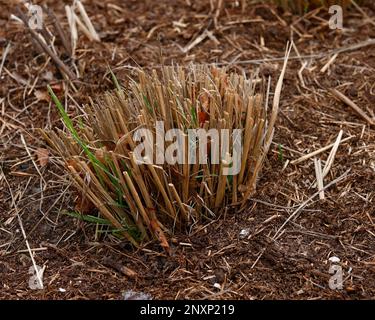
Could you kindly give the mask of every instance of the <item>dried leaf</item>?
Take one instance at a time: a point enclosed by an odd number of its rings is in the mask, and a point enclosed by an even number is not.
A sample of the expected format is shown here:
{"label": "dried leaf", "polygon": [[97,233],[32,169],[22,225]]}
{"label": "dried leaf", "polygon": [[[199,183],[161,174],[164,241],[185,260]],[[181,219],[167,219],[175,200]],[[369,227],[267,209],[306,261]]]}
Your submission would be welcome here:
{"label": "dried leaf", "polygon": [[106,159],[105,158],[107,151],[106,153],[106,149],[105,147],[100,149],[99,149],[95,151],[95,155],[96,159],[98,159],[101,163],[105,164],[106,163]]}
{"label": "dried leaf", "polygon": [[75,206],[75,210],[81,213],[82,214],[87,214],[91,212],[95,209],[95,205],[85,196],[80,193],[77,198],[76,201]]}
{"label": "dried leaf", "polygon": [[40,166],[43,167],[47,165],[49,161],[49,151],[47,149],[43,148],[37,148],[36,153],[37,159],[39,163]]}
{"label": "dried leaf", "polygon": [[58,84],[54,84],[50,86],[54,92],[61,92],[63,89],[63,85],[60,83],[56,83]]}
{"label": "dried leaf", "polygon": [[152,219],[150,222],[151,227],[160,242],[160,245],[164,248],[166,252],[170,253],[170,247],[168,243],[167,239],[164,233],[161,229],[158,223],[155,219]]}
{"label": "dried leaf", "polygon": [[246,185],[241,184],[241,185],[238,186],[238,191],[242,193],[246,192],[248,189]]}
{"label": "dried leaf", "polygon": [[207,112],[203,111],[204,112],[198,112],[199,123],[201,125],[199,126],[203,126],[205,122],[209,120],[209,114]]}
{"label": "dried leaf", "polygon": [[206,110],[207,110],[209,105],[209,97],[207,93],[205,92],[201,95],[200,99],[200,103],[201,101],[202,107]]}
{"label": "dried leaf", "polygon": [[44,101],[48,102],[50,101],[50,97],[47,92],[48,91],[36,90],[35,89],[34,94],[38,101]]}
{"label": "dried leaf", "polygon": [[50,71],[45,72],[42,76],[42,79],[49,81],[47,82],[52,82],[54,79],[53,73]]}
{"label": "dried leaf", "polygon": [[138,276],[137,272],[134,271],[128,267],[125,266],[120,263],[109,258],[105,258],[103,261],[103,264],[114,269],[119,272],[130,278],[134,278],[138,277]]}

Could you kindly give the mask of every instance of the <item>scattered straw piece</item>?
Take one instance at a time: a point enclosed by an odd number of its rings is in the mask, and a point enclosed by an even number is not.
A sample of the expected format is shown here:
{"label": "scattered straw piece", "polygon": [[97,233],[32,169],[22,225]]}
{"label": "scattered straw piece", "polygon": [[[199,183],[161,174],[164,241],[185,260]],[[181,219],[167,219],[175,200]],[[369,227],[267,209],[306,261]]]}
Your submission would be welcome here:
{"label": "scattered straw piece", "polygon": [[22,144],[24,145],[25,149],[33,164],[40,177],[42,181],[46,184],[46,182],[43,177],[43,176],[40,171],[32,156],[30,151],[22,134],[20,136]]}
{"label": "scattered straw piece", "polygon": [[286,220],[276,232],[274,236],[273,235],[273,240],[276,240],[280,234],[281,234],[284,228],[292,219],[297,217],[299,213],[303,210],[303,208],[307,206],[309,203],[311,201],[318,195],[323,191],[340,182],[346,178],[351,170],[352,169],[348,169],[345,173],[325,186],[322,190],[319,190],[310,197],[299,206]]}
{"label": "scattered straw piece", "polygon": [[322,178],[326,177],[330,170],[333,164],[338,148],[341,142],[342,137],[343,133],[343,129],[342,131],[341,129],[336,140],[329,155],[324,168],[323,171]]}
{"label": "scattered straw piece", "polygon": [[78,34],[77,29],[75,15],[73,9],[68,5],[66,5],[65,8],[66,14],[68,21],[69,26],[71,35],[70,34],[71,44],[71,55],[74,56],[76,48],[78,38]]}
{"label": "scattered straw piece", "polygon": [[0,75],[1,77],[2,70],[7,56],[9,52],[10,46],[10,42],[9,42],[5,49],[3,53],[2,59],[0,67]]}
{"label": "scattered straw piece", "polygon": [[[295,160],[291,161],[291,164],[294,165],[298,164],[307,160],[317,155],[330,149],[334,146],[335,142],[331,144],[326,146],[322,148],[305,155]],[[342,139],[341,143],[345,142],[353,138],[355,136],[351,136],[344,139]]]}
{"label": "scattered straw piece", "polygon": [[61,71],[62,72],[68,77],[72,80],[76,80],[76,76],[65,64],[47,44],[46,38],[28,26],[28,21],[26,15],[19,9],[21,8],[17,8],[17,11],[20,16],[22,21],[23,21],[25,27],[29,32],[32,37],[37,43],[40,48],[47,54]]}
{"label": "scattered straw piece", "polygon": [[323,177],[322,173],[321,160],[319,159],[314,158],[315,173],[316,175],[317,182],[319,193],[319,198],[322,200],[326,199],[325,198],[324,193]]}
{"label": "scattered straw piece", "polygon": [[87,27],[92,39],[96,41],[100,42],[100,38],[95,29],[84,7],[80,0],[77,0],[76,4],[77,4],[78,9]]}
{"label": "scattered straw piece", "polygon": [[337,53],[333,55],[328,61],[321,69],[320,71],[321,73],[325,73],[332,64],[336,59],[338,57],[338,53]]}
{"label": "scattered straw piece", "polygon": [[187,53],[188,52],[192,49],[197,45],[200,43],[210,35],[211,36],[213,36],[211,31],[206,30],[196,38],[190,43],[188,45],[181,49],[183,53]]}
{"label": "scattered straw piece", "polygon": [[350,99],[346,96],[337,90],[335,89],[330,89],[331,93],[337,98],[349,106],[360,116],[370,125],[375,125],[375,123],[374,119],[370,118],[361,108]]}

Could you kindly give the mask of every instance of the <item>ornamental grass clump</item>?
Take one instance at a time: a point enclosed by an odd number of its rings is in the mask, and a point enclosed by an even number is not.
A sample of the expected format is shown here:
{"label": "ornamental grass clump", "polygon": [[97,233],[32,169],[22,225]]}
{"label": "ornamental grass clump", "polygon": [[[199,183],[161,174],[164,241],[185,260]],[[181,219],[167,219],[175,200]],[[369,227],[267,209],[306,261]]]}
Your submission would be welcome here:
{"label": "ornamental grass clump", "polygon": [[[99,224],[110,225],[116,235],[127,239],[136,246],[144,241],[155,239],[168,251],[168,238],[176,228],[181,228],[214,216],[227,206],[243,206],[256,189],[256,182],[272,140],[283,76],[286,62],[274,94],[273,106],[268,107],[269,93],[267,83],[254,74],[248,77],[210,66],[164,67],[158,72],[147,73],[139,68],[124,90],[119,84],[114,92],[105,94],[83,108],[84,112],[72,120],[69,116],[50,87],[49,91],[60,112],[65,126],[64,130],[44,131],[44,136],[52,148],[61,156],[79,194],[97,209]],[[189,134],[198,130],[208,133],[205,139]],[[212,161],[218,145],[220,150],[219,162]],[[226,139],[230,142],[223,149],[220,143]],[[230,134],[220,135],[223,128]],[[234,171],[233,165],[236,160],[237,166]]]}

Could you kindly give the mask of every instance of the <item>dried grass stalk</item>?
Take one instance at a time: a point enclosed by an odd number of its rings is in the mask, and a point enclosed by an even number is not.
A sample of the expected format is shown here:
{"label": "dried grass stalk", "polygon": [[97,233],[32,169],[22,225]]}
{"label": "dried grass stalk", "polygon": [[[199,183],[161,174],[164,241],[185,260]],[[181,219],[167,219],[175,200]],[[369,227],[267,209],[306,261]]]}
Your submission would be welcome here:
{"label": "dried grass stalk", "polygon": [[[310,10],[321,7],[329,7],[335,5],[339,5],[345,9],[351,5],[352,0],[273,0],[272,2],[281,7],[285,10],[289,10],[297,13],[302,14],[307,11]],[[357,0],[355,2],[359,3],[363,1]]]}

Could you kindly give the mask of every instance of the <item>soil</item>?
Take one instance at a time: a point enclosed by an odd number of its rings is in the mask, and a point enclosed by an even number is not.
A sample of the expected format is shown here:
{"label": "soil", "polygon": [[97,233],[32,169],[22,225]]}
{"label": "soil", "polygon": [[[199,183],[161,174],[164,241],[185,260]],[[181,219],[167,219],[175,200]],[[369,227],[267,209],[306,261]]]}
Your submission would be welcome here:
{"label": "soil", "polygon": [[[334,97],[329,89],[337,89],[348,97],[370,116],[375,118],[375,44],[356,49],[350,46],[375,38],[375,5],[371,1],[360,10],[351,7],[344,15],[344,30],[331,30],[328,25],[329,13],[326,9],[315,10],[302,17],[290,14],[264,3],[241,5],[240,1],[224,1],[224,6],[218,12],[215,1],[205,1],[101,0],[83,1],[88,14],[100,36],[101,42],[90,41],[83,33],[79,33],[75,64],[80,68],[80,79],[75,84],[77,91],[69,87],[59,71],[46,55],[39,53],[23,25],[9,18],[16,12],[17,1],[0,0],[0,43],[3,57],[9,43],[9,48],[0,77],[0,287],[0,299],[121,299],[125,291],[143,292],[156,299],[373,299],[375,295],[375,129],[348,106]],[[280,72],[286,45],[292,38],[295,44],[285,77],[274,141],[258,183],[257,192],[243,211],[229,209],[213,221],[204,221],[184,232],[177,232],[171,240],[172,253],[169,257],[156,242],[147,243],[137,250],[107,234],[99,236],[94,225],[78,221],[63,213],[75,207],[75,194],[58,158],[51,154],[46,165],[40,166],[34,152],[41,148],[47,148],[37,129],[63,127],[57,111],[46,94],[46,84],[53,85],[71,115],[77,114],[79,106],[114,86],[108,71],[108,65],[125,86],[132,67],[139,66],[151,70],[163,64],[216,63],[240,72],[258,72],[266,78],[272,77],[271,93]],[[316,193],[313,157],[295,165],[292,161],[334,142],[341,129],[344,137],[352,137],[340,144],[332,167],[325,179],[326,184],[342,176],[341,180],[326,189],[324,201],[314,196],[291,220],[286,220],[306,201]],[[42,290],[29,289],[31,259],[26,245],[23,230],[37,265],[45,267]],[[331,257],[338,257],[344,274],[342,291],[329,288]],[[45,4],[54,11],[64,28],[68,30],[64,6],[72,1],[35,1]],[[208,29],[212,34],[185,53],[181,50]],[[338,48],[343,49],[324,72],[320,71]],[[329,148],[317,156],[325,163],[330,152]],[[63,51],[62,43],[57,39],[55,45],[59,52]],[[72,62],[61,53],[61,57],[71,68]]]}

